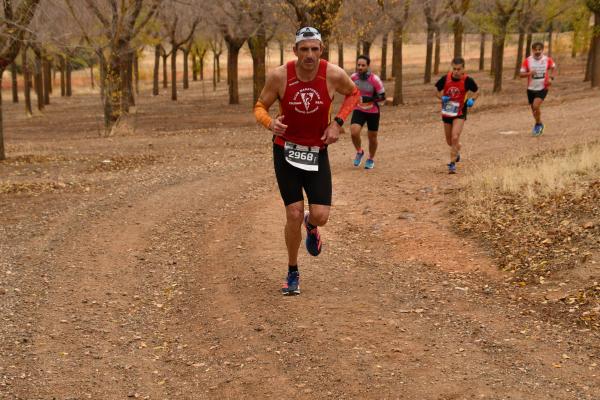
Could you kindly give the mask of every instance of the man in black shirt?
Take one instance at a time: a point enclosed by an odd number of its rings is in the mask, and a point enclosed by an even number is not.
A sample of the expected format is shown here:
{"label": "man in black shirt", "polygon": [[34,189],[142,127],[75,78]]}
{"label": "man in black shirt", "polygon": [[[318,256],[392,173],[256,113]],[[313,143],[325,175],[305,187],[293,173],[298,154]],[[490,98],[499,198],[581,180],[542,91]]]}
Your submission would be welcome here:
{"label": "man in black shirt", "polygon": [[460,136],[462,132],[466,118],[468,108],[472,107],[479,94],[477,85],[473,79],[465,74],[465,62],[463,58],[458,57],[453,60],[451,65],[452,70],[440,78],[435,85],[437,90],[436,95],[442,102],[442,117],[447,144],[450,146],[450,162],[447,166],[450,174],[456,173],[456,163],[460,161]]}

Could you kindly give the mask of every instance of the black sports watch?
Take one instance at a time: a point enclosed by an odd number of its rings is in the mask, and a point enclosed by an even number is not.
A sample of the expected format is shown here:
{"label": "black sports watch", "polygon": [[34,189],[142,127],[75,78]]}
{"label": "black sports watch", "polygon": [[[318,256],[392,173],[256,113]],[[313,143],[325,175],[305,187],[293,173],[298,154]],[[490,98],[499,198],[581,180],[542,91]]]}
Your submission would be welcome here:
{"label": "black sports watch", "polygon": [[344,120],[343,119],[339,117],[335,117],[334,120],[340,127],[342,127],[344,123]]}

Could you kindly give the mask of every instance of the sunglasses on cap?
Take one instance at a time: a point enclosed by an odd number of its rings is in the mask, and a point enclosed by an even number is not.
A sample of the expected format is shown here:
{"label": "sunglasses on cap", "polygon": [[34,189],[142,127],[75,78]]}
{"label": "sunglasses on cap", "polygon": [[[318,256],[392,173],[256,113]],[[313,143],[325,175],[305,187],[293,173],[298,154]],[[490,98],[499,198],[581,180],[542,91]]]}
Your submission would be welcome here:
{"label": "sunglasses on cap", "polygon": [[313,39],[321,41],[321,34],[316,28],[308,27],[304,27],[299,29],[296,33],[296,43],[303,40],[308,40]]}

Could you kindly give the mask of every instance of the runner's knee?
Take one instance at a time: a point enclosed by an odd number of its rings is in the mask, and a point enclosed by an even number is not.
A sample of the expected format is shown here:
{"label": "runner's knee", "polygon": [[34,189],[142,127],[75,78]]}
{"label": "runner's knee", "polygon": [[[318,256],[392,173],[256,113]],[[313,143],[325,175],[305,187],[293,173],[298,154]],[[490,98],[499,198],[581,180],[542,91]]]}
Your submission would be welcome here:
{"label": "runner's knee", "polygon": [[304,216],[304,206],[303,204],[299,204],[297,205],[293,204],[286,207],[286,217],[288,222],[298,224],[298,225],[302,223]]}
{"label": "runner's knee", "polygon": [[321,210],[314,210],[314,208],[311,212],[310,217],[311,223],[318,225],[316,226],[321,226],[325,225],[328,221],[329,215],[329,211]]}

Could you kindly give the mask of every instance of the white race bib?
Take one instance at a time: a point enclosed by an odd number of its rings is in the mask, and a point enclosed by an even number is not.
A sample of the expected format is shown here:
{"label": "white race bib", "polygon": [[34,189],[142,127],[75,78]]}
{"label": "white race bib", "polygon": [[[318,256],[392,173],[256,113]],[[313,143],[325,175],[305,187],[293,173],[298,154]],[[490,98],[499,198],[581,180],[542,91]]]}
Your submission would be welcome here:
{"label": "white race bib", "polygon": [[458,102],[452,101],[448,101],[442,104],[442,115],[446,117],[457,117],[460,109],[460,103]]}
{"label": "white race bib", "polygon": [[285,142],[284,151],[285,160],[291,165],[297,168],[308,171],[318,171],[319,146],[312,147],[299,145],[291,142]]}

